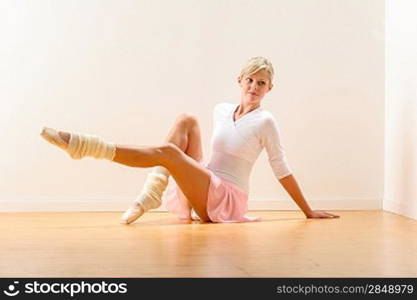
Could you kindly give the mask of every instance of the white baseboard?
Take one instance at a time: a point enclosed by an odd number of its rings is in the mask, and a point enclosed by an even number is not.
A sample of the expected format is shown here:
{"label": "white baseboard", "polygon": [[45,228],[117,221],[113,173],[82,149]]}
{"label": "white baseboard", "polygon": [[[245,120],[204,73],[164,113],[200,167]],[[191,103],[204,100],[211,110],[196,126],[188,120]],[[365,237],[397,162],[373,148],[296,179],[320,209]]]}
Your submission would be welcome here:
{"label": "white baseboard", "polygon": [[406,203],[398,203],[386,200],[383,204],[383,209],[389,212],[407,217],[412,219],[417,220],[417,205],[411,206],[406,206]]}
{"label": "white baseboard", "polygon": [[[123,212],[128,206],[133,198],[119,197],[35,197],[31,198],[27,198],[0,199],[0,212],[78,212],[83,211],[104,212],[114,211]],[[377,198],[342,198],[336,198],[316,199],[308,199],[308,202],[313,209],[340,210],[378,210],[382,209],[382,200]],[[292,200],[286,199],[257,199],[248,202],[248,210],[298,210],[298,208]],[[164,204],[154,211],[167,211]]]}

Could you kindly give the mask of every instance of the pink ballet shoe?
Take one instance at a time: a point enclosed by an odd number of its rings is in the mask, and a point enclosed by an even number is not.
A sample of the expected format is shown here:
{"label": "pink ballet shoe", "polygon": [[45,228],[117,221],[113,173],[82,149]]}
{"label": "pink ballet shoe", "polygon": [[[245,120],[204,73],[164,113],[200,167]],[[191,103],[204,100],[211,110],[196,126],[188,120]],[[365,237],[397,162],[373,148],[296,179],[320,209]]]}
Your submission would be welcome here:
{"label": "pink ballet shoe", "polygon": [[132,204],[124,213],[121,218],[120,223],[125,224],[129,224],[133,222],[143,215],[144,213],[145,212],[140,204]]}
{"label": "pink ballet shoe", "polygon": [[58,133],[58,131],[52,128],[44,127],[40,135],[47,141],[52,144],[61,148],[65,150],[68,148],[68,144],[62,139]]}

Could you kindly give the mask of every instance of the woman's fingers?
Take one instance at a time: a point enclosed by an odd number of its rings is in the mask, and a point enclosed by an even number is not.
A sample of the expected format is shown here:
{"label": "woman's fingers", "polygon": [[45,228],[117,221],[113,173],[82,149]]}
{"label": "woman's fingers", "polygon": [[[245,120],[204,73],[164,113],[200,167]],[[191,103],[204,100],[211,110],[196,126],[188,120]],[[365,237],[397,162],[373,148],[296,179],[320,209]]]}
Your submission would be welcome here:
{"label": "woman's fingers", "polygon": [[321,211],[319,210],[317,211],[312,211],[314,212],[307,217],[310,218],[339,218],[340,216],[335,214],[329,213],[325,211]]}
{"label": "woman's fingers", "polygon": [[326,215],[329,217],[335,218],[339,218],[341,216],[337,215],[331,213],[327,213],[326,211]]}

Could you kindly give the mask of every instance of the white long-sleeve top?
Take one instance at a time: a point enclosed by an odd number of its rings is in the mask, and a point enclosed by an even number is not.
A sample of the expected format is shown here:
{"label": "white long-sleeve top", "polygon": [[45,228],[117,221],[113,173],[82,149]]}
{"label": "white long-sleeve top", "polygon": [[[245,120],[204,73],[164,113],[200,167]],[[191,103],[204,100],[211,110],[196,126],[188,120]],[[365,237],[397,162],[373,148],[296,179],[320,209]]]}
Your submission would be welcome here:
{"label": "white long-sleeve top", "polygon": [[260,107],[244,115],[234,122],[233,115],[239,104],[225,103],[219,103],[214,107],[213,118],[214,128],[211,143],[212,152],[207,167],[219,177],[235,184],[249,194],[249,179],[252,168],[264,147],[266,149],[270,165],[275,175],[278,180],[291,174],[291,171],[287,163],[285,154],[280,142],[280,135],[277,123],[273,115],[269,112]]}

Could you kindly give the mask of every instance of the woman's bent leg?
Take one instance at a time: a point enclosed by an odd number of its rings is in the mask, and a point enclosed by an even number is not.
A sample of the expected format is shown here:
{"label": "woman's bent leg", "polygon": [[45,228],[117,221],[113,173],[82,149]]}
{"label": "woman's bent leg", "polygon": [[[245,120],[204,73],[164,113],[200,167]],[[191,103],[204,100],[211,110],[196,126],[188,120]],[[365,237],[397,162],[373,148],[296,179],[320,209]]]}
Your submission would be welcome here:
{"label": "woman's bent leg", "polygon": [[[193,115],[188,113],[182,113],[177,118],[174,124],[167,135],[165,142],[177,145],[184,153],[198,162],[202,162],[203,156],[200,128],[197,118]],[[194,219],[196,218],[192,210],[192,206],[180,188],[174,188],[167,199],[167,208],[177,214],[182,218]]]}
{"label": "woman's bent leg", "polygon": [[[203,157],[201,142],[201,137],[200,130],[197,118],[190,114],[185,113],[178,116],[168,134],[164,142],[174,144],[183,152],[188,156],[192,158],[197,162],[201,162]],[[143,213],[137,203],[144,200],[149,201],[145,198],[150,198],[142,191],[139,196],[124,215],[124,218],[131,218],[132,222],[139,217]],[[183,203],[180,205],[186,205],[190,211],[190,218],[191,216],[191,209],[193,205],[186,196],[187,203]],[[153,173],[149,173],[147,180],[146,178],[145,187],[149,185],[150,177]]]}
{"label": "woman's bent leg", "polygon": [[177,117],[173,127],[171,128],[165,141],[167,143],[172,143],[176,145],[186,154],[198,162],[202,160],[203,156],[202,149],[201,136],[200,129],[197,118],[190,114],[183,113]]}
{"label": "woman's bent leg", "polygon": [[[140,217],[147,210],[159,207],[162,203],[162,196],[167,186],[168,182],[169,174],[168,170],[163,167],[155,167],[147,176],[142,189],[139,194],[122,216],[121,222],[127,224],[131,223]],[[183,113],[177,117],[166,138],[164,143],[173,143],[183,152],[198,162],[202,162],[202,150],[200,132],[198,121],[196,117],[187,113]],[[192,207],[188,200],[183,193],[181,189],[173,189],[174,198],[169,196],[167,205],[169,209],[173,209],[181,213],[182,217],[193,218]]]}
{"label": "woman's bent leg", "polygon": [[116,145],[116,153],[112,161],[132,167],[145,167],[162,166],[166,168],[173,177],[202,221],[210,221],[207,212],[207,198],[210,181],[210,173],[197,162],[193,159],[185,154],[179,147],[172,143],[168,143],[158,147],[140,147]]}

